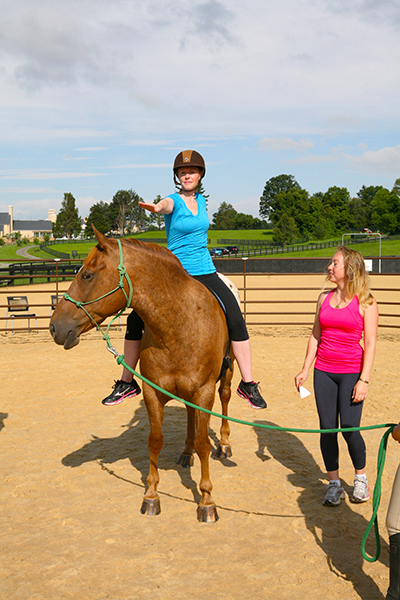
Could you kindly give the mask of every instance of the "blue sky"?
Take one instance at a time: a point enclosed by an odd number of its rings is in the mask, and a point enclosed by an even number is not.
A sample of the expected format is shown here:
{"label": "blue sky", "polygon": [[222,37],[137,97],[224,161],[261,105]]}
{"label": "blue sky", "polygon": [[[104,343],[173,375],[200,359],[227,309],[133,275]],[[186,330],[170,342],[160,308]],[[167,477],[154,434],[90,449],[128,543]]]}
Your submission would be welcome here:
{"label": "blue sky", "polygon": [[81,216],[86,216],[92,204],[101,200],[109,202],[118,189],[133,189],[147,201],[173,192],[171,165],[179,150],[193,148],[202,153],[208,166],[204,182],[211,216],[224,200],[240,211],[258,216],[259,199],[267,180],[282,173],[293,174],[300,185],[312,193],[337,185],[355,195],[362,185],[382,185],[390,189],[400,174],[400,3],[396,0],[205,0],[19,0],[1,3],[0,40],[0,213],[14,205],[14,219],[46,219],[49,208],[59,210],[65,192],[73,193]]}

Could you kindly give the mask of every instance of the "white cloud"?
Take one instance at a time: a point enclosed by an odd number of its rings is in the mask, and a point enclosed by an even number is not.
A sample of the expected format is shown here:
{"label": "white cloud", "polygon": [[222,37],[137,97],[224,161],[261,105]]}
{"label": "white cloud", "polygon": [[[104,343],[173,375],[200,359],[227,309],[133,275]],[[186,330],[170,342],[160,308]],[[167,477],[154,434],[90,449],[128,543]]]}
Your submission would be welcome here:
{"label": "white cloud", "polygon": [[171,169],[171,164],[169,163],[146,163],[132,163],[130,164],[125,164],[113,165],[110,169],[122,169],[126,170],[135,169],[154,169],[167,168]]}
{"label": "white cloud", "polygon": [[257,147],[261,150],[267,150],[273,152],[277,152],[291,150],[298,152],[303,152],[314,148],[314,145],[312,141],[303,139],[296,141],[290,138],[275,138],[265,137],[260,140]]}
{"label": "white cloud", "polygon": [[105,173],[95,172],[62,172],[40,171],[29,170],[25,171],[21,170],[22,171],[0,171],[0,179],[7,180],[51,180],[64,179],[87,178],[103,176]]}
{"label": "white cloud", "polygon": [[338,156],[333,152],[327,155],[322,155],[310,154],[304,157],[300,157],[295,159],[288,159],[283,162],[293,164],[320,164],[328,162],[333,162],[338,160]]}
{"label": "white cloud", "polygon": [[363,153],[358,157],[348,157],[349,167],[362,170],[368,170],[373,169],[379,171],[391,172],[396,174],[400,173],[400,145],[383,148],[376,151],[367,151]]}
{"label": "white cloud", "polygon": [[[231,199],[258,198],[267,179],[281,172],[282,165],[292,161],[305,186],[324,188],[326,182],[347,185],[343,178],[370,168],[378,175],[396,167],[396,153],[370,156],[367,148],[390,148],[399,139],[400,69],[399,3],[395,0],[269,0],[192,0],[80,0],[34,0],[3,3],[0,24],[0,140],[5,150],[0,157],[0,178],[38,182],[38,189],[46,189],[46,181],[53,179],[60,190],[72,191],[76,198],[98,194],[94,201],[110,197],[119,189],[135,188],[142,197],[151,198],[166,191],[165,168],[182,148],[205,148],[210,203]],[[2,187],[2,202],[19,195]],[[64,173],[65,159],[76,161],[72,172]],[[332,140],[347,151],[331,150]],[[358,189],[364,182],[357,179],[353,185]]]}

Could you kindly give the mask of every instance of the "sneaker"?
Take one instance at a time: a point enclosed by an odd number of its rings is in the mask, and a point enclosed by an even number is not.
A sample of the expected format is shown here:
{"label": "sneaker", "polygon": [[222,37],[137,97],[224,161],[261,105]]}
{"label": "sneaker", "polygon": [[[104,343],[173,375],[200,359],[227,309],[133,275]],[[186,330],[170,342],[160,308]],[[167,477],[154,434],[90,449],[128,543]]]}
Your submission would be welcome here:
{"label": "sneaker", "polygon": [[263,409],[267,408],[267,405],[260,393],[258,387],[258,383],[255,382],[245,383],[242,379],[237,389],[237,394],[242,398],[246,399],[251,407],[257,409]]}
{"label": "sneaker", "polygon": [[345,493],[343,487],[336,482],[332,480],[328,485],[328,489],[323,501],[323,505],[330,506],[336,506],[340,504],[341,500],[345,498]]}
{"label": "sneaker", "polygon": [[124,399],[137,396],[142,391],[137,383],[134,379],[129,383],[121,380],[115,381],[113,388],[113,392],[108,396],[102,400],[102,404],[109,406],[115,405],[121,403]]}
{"label": "sneaker", "polygon": [[354,488],[352,496],[350,499],[352,503],[360,503],[368,501],[369,497],[369,489],[368,480],[363,478],[358,478],[356,477],[354,481]]}

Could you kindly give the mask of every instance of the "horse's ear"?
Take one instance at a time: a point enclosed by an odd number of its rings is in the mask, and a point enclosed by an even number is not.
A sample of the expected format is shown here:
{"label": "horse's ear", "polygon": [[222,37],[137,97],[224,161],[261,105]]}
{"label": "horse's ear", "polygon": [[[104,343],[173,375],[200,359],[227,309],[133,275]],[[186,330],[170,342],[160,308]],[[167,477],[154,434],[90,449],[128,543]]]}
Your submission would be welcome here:
{"label": "horse's ear", "polygon": [[92,223],[92,227],[99,246],[104,252],[109,245],[109,241],[107,237],[103,234],[98,231]]}

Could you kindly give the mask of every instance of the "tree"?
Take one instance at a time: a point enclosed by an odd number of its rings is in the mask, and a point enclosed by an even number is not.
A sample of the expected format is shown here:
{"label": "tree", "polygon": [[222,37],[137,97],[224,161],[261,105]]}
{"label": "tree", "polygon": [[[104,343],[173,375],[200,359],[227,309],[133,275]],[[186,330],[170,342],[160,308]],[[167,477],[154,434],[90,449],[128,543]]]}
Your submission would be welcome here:
{"label": "tree", "polygon": [[323,194],[322,199],[324,214],[325,218],[330,222],[335,233],[340,233],[349,229],[352,218],[350,212],[350,195],[347,188],[340,188],[336,186],[332,186]]}
{"label": "tree", "polygon": [[119,190],[113,197],[109,207],[110,223],[112,230],[121,235],[125,234],[125,230],[127,219],[128,213],[130,209],[131,198],[129,192],[124,190]]}
{"label": "tree", "polygon": [[232,205],[225,202],[222,202],[219,207],[218,211],[215,213],[213,215],[212,225],[214,229],[222,229],[226,230],[235,228],[235,219],[238,213],[237,212]]}
{"label": "tree", "polygon": [[20,246],[22,245],[21,239],[22,237],[22,235],[20,231],[15,231],[11,233],[11,239],[16,242],[17,245]]}
{"label": "tree", "polygon": [[272,223],[277,224],[281,219],[284,214],[293,218],[296,224],[297,229],[300,234],[304,234],[304,220],[305,216],[309,211],[308,196],[308,192],[300,188],[292,188],[292,189],[278,193],[274,201],[275,209],[270,215],[270,219]]}
{"label": "tree", "polygon": [[[149,222],[155,225],[159,231],[160,230],[163,229],[164,225],[164,219],[163,214],[159,213],[149,213],[148,218]],[[159,203],[162,199],[161,195],[157,195],[153,202],[155,204]]]}
{"label": "tree", "polygon": [[372,202],[372,223],[380,231],[390,234],[397,233],[400,229],[400,199],[397,194],[386,189],[382,188],[376,193]]}
{"label": "tree", "polygon": [[111,229],[110,220],[109,210],[109,206],[105,201],[100,201],[91,206],[86,222],[85,233],[84,231],[86,237],[93,237],[93,232],[92,223],[96,228],[97,230],[104,234],[109,233]]}
{"label": "tree", "polygon": [[392,193],[395,193],[399,198],[400,196],[400,178],[397,178],[395,182],[392,189]]}
{"label": "tree", "polygon": [[129,190],[119,190],[114,196],[109,206],[110,222],[111,228],[121,235],[127,232],[130,233],[142,227],[148,222],[148,218],[144,209],[139,207],[138,202],[143,200],[136,192],[131,189]]}
{"label": "tree", "polygon": [[270,215],[275,211],[275,202],[276,198],[280,193],[289,191],[295,189],[300,190],[301,188],[295,179],[293,175],[282,174],[282,175],[277,176],[270,179],[266,182],[262,196],[260,197],[259,212],[260,216],[269,219]]}
{"label": "tree", "polygon": [[53,236],[57,238],[66,236],[70,238],[79,234],[82,228],[81,221],[77,208],[75,204],[75,199],[71,193],[64,193],[64,198],[62,202],[60,211],[57,215],[56,222],[52,224]]}
{"label": "tree", "polygon": [[373,198],[378,191],[384,188],[381,186],[363,186],[357,193],[357,197],[350,200],[349,205],[349,210],[351,217],[351,226],[360,230],[371,227],[372,205]]}
{"label": "tree", "polygon": [[255,220],[258,224],[260,221],[259,219],[255,219],[252,215],[243,213],[237,213],[235,217],[235,229],[241,229],[239,230],[248,229],[252,229],[256,228],[254,225]]}
{"label": "tree", "polygon": [[203,184],[202,180],[196,190],[196,192],[202,195],[203,195],[206,200],[206,205],[208,208],[208,204],[209,194],[206,194]]}
{"label": "tree", "polygon": [[280,218],[276,224],[274,228],[273,234],[273,238],[274,242],[284,244],[290,244],[297,238],[298,232],[294,218],[287,213],[283,212]]}

